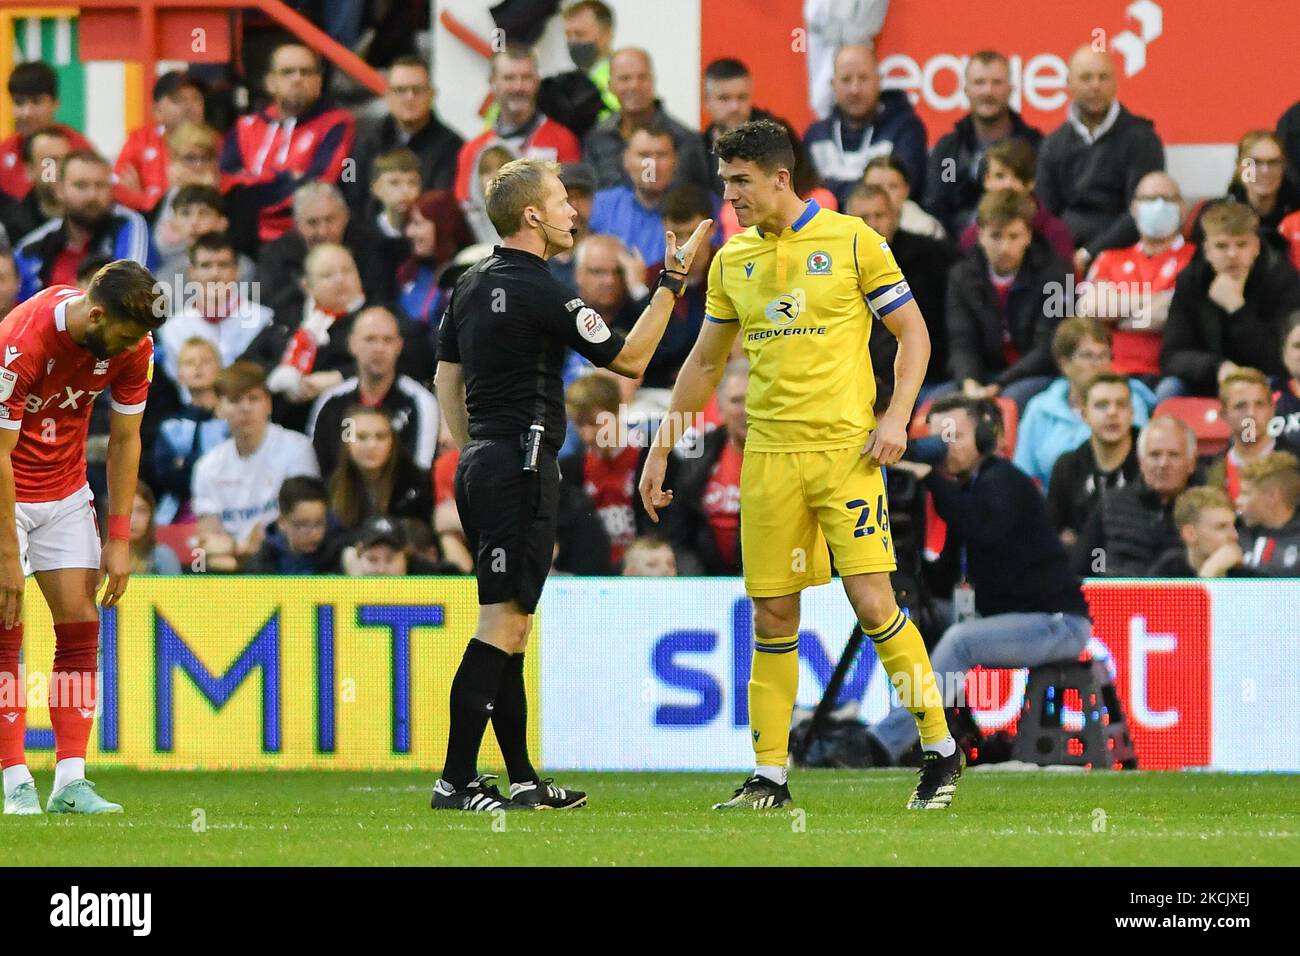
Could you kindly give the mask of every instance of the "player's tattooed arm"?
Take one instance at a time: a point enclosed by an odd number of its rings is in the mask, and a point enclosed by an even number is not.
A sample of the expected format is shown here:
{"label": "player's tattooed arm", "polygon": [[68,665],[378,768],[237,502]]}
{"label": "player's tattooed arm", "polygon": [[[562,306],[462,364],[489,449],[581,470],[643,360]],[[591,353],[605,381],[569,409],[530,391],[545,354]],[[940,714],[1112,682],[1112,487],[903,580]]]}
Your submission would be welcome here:
{"label": "player's tattooed arm", "polygon": [[21,607],[24,588],[24,577],[18,543],[15,510],[16,495],[11,455],[19,436],[19,429],[2,429],[0,433],[0,620],[6,629],[11,628],[21,620]]}

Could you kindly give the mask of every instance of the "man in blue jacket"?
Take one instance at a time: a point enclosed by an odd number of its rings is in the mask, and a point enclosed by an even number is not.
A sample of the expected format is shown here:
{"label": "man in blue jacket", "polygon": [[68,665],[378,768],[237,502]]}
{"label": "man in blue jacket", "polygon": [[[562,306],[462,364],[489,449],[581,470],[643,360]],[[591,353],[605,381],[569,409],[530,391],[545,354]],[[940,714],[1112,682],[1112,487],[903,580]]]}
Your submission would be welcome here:
{"label": "man in blue jacket", "polygon": [[805,133],[805,145],[825,185],[843,206],[851,189],[861,181],[866,164],[877,156],[893,154],[906,169],[908,180],[913,186],[913,198],[919,202],[925,181],[927,140],[925,127],[904,92],[896,90],[882,92],[877,60],[871,48],[860,45],[847,45],[836,53],[832,83],[835,105],[829,116],[812,124]]}
{"label": "man in blue jacket", "polygon": [[75,285],[79,265],[87,258],[98,255],[131,260],[152,270],[159,262],[145,219],[137,212],[113,202],[109,164],[91,151],[72,151],[61,162],[57,191],[64,213],[28,235],[16,251],[15,259],[20,273],[19,302],[48,286],[58,284]]}
{"label": "man in blue jacket", "polygon": [[[1013,463],[1040,484],[1046,494],[1054,464],[1060,456],[1077,448],[1090,437],[1090,429],[1082,414],[1088,384],[1100,373],[1110,371],[1112,356],[1109,331],[1100,320],[1074,317],[1062,321],[1053,336],[1052,355],[1063,374],[1027,403],[1019,425]],[[1157,403],[1155,393],[1139,379],[1133,377],[1128,381],[1132,408],[1132,424],[1142,427]]]}

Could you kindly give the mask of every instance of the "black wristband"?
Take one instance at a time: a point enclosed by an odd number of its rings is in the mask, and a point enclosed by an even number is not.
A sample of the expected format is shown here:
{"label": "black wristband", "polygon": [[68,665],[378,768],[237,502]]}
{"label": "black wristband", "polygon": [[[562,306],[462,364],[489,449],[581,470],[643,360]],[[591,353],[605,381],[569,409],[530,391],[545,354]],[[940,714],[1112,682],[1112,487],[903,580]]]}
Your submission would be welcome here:
{"label": "black wristband", "polygon": [[666,288],[676,297],[680,297],[685,290],[686,286],[687,273],[667,270],[663,270],[659,275],[656,287]]}

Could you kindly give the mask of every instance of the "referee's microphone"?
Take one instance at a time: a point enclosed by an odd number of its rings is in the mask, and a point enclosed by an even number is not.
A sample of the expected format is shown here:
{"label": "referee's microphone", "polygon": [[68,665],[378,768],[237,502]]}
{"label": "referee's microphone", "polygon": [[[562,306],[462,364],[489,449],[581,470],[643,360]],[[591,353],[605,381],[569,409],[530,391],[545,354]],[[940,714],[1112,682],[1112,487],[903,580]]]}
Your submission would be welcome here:
{"label": "referee's microphone", "polygon": [[535,225],[540,225],[546,228],[555,228],[572,236],[576,235],[576,227],[565,230],[546,221],[534,216],[533,221]]}
{"label": "referee's microphone", "polygon": [[[554,228],[559,231],[566,232],[573,238],[576,238],[576,227],[569,230],[564,230],[542,219],[538,216],[534,215],[533,220],[534,225],[540,225],[547,229]],[[548,258],[547,254],[549,251],[549,233],[544,232],[544,247],[542,257],[544,259]]]}

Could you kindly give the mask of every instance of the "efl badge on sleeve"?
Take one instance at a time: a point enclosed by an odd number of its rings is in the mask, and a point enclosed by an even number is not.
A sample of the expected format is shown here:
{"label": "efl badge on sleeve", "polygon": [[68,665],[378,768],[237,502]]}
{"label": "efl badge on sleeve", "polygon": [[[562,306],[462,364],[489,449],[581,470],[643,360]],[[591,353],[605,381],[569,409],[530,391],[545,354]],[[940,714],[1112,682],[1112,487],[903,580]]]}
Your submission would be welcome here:
{"label": "efl badge on sleeve", "polygon": [[11,396],[18,381],[18,373],[8,368],[0,368],[0,402],[8,400]]}
{"label": "efl badge on sleeve", "polygon": [[897,262],[887,241],[883,240],[879,244],[887,266],[893,270],[898,270]]}

